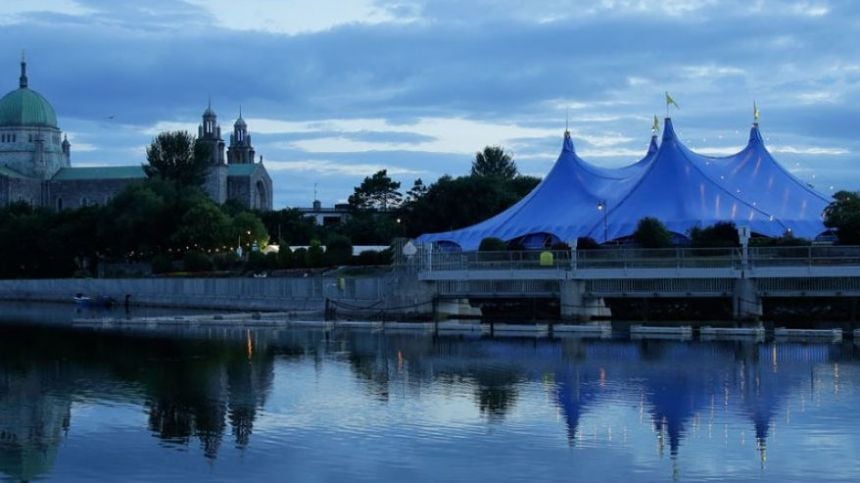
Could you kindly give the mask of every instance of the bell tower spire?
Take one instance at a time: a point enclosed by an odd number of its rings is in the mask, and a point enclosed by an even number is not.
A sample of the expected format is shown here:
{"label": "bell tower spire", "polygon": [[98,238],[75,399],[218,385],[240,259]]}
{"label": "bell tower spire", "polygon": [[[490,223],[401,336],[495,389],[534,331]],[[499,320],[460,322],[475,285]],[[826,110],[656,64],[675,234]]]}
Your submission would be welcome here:
{"label": "bell tower spire", "polygon": [[26,58],[25,51],[22,50],[20,67],[21,65],[21,74],[19,80],[19,84],[20,88],[28,88],[28,79],[26,69]]}
{"label": "bell tower spire", "polygon": [[249,164],[254,162],[255,155],[255,151],[251,143],[251,136],[248,131],[247,125],[242,115],[242,108],[240,104],[239,111],[239,118],[235,121],[233,133],[230,136],[230,142],[227,152],[227,159],[229,164]]}

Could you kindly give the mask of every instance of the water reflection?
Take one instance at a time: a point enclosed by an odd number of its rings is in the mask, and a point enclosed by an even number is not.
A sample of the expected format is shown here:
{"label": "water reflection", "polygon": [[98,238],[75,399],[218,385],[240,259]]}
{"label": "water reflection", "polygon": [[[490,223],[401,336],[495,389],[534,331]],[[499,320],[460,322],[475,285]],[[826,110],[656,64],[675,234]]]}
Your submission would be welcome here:
{"label": "water reflection", "polygon": [[[822,393],[858,398],[858,382],[839,373],[857,374],[857,351],[852,345],[723,343],[653,341],[509,340],[339,331],[230,329],[109,332],[58,327],[0,324],[0,471],[14,479],[29,480],[50,474],[67,431],[76,427],[74,407],[95,407],[117,401],[135,405],[145,412],[145,429],[167,449],[198,447],[204,459],[215,462],[228,446],[242,452],[254,447],[258,420],[268,414],[267,430],[279,438],[289,433],[289,425],[273,423],[283,417],[284,398],[297,398],[320,390],[321,382],[338,375],[337,367],[345,367],[353,382],[323,393],[337,413],[318,412],[326,431],[343,438],[385,430],[384,415],[409,422],[421,401],[432,400],[443,409],[432,422],[442,435],[459,410],[456,401],[467,399],[483,425],[537,433],[548,429],[549,442],[556,433],[567,448],[626,448],[638,452],[649,438],[660,459],[666,454],[677,477],[687,440],[724,440],[724,448],[745,443],[743,430],[739,441],[732,442],[727,427],[737,419],[746,430],[763,469],[776,420],[791,413],[788,401],[799,394],[822,403]],[[362,412],[366,423],[342,429],[344,414]],[[540,414],[551,407],[559,413],[555,426],[545,426]],[[310,420],[318,420],[317,408],[304,408]],[[303,367],[313,371],[313,379],[301,378]],[[639,412],[640,424],[624,415]]]}
{"label": "water reflection", "polygon": [[0,471],[19,480],[28,481],[50,472],[63,435],[69,428],[71,403],[67,378],[62,369],[49,361],[39,360],[24,363],[18,355],[24,350],[4,347],[0,354]]}

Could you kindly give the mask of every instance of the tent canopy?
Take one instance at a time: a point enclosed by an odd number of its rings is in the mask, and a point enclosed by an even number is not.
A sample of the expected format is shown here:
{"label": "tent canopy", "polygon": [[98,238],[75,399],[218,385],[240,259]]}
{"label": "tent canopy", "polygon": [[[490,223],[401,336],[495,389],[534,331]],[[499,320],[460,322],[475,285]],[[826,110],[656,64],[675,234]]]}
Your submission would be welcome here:
{"label": "tent canopy", "polygon": [[484,238],[493,237],[508,241],[534,236],[569,242],[579,237],[590,237],[603,242],[632,235],[639,221],[645,217],[657,218],[672,232],[684,236],[694,227],[704,227],[727,221],[740,226],[749,226],[752,232],[765,236],[776,237],[788,232],[800,237],[812,238],[826,231],[820,215],[828,203],[827,198],[801,182],[779,165],[766,149],[757,125],[753,125],[748,145],[735,155],[717,158],[696,154],[681,143],[675,133],[671,119],[666,118],[660,147],[654,135],[645,157],[635,163],[616,169],[600,167],[586,162],[577,156],[569,132],[565,132],[561,154],[543,181],[520,201],[501,213],[473,226],[447,232],[421,235],[419,242],[439,242],[466,250],[475,250]]}

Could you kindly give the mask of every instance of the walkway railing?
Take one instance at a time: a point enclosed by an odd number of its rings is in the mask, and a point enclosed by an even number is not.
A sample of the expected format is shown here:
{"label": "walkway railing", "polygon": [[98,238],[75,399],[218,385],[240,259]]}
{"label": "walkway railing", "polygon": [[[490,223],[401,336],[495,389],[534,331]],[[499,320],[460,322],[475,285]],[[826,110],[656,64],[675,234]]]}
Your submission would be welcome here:
{"label": "walkway railing", "polygon": [[452,253],[422,249],[418,255],[419,271],[426,274],[443,271],[497,271],[530,270],[574,272],[578,270],[689,269],[748,269],[778,267],[860,267],[860,246],[802,246],[798,247],[751,247],[746,250],[737,247],[719,248],[680,248],[658,249],[615,248],[569,251],[523,251],[467,252]]}
{"label": "walkway railing", "polygon": [[657,269],[661,268],[672,269],[697,268],[741,268],[742,254],[739,248],[655,249],[617,248],[619,249],[581,250],[576,252],[576,263],[571,269]]}
{"label": "walkway railing", "polygon": [[798,266],[860,266],[860,247],[856,246],[801,246],[799,247],[754,247],[749,249],[749,262],[751,267]]}
{"label": "walkway railing", "polygon": [[437,271],[482,270],[515,270],[532,269],[555,270],[568,270],[571,266],[571,251],[490,251],[488,252],[462,252],[454,253],[436,252],[431,254],[425,253],[421,258],[421,270]]}

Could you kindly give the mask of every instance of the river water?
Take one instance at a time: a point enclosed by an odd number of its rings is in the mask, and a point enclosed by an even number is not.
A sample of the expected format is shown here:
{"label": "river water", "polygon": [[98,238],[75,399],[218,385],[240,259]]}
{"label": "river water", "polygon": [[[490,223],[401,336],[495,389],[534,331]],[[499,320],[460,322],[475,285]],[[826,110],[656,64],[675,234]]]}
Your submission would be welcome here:
{"label": "river water", "polygon": [[51,312],[7,313],[0,323],[0,477],[11,480],[106,481],[542,481],[860,481],[860,417],[860,350],[850,343],[699,342],[455,337],[361,331],[207,329],[113,330],[74,328],[62,323],[66,308]]}

